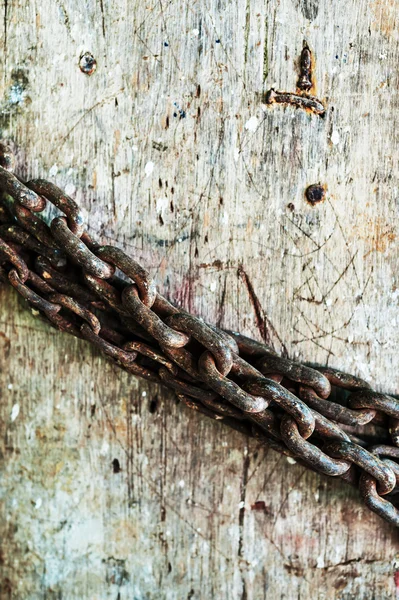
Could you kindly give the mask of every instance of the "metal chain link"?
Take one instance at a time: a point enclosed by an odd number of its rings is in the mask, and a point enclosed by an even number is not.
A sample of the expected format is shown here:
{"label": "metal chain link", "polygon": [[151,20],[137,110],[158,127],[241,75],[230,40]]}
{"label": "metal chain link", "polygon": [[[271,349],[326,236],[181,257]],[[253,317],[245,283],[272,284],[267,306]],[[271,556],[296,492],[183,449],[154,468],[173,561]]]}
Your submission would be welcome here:
{"label": "metal chain link", "polygon": [[[47,320],[54,327],[90,342],[127,372],[162,385],[174,391],[178,399],[187,406],[249,435],[316,471],[357,484],[367,506],[392,524],[399,526],[399,511],[394,504],[399,490],[399,401],[390,396],[374,391],[368,383],[352,375],[330,368],[310,367],[279,356],[268,346],[234,331],[223,331],[174,306],[161,296],[147,270],[116,246],[97,244],[87,233],[83,216],[75,201],[54,184],[40,178],[25,183],[14,173],[14,153],[0,142],[0,280],[9,282],[27,302],[34,314]],[[63,214],[47,223],[43,213],[50,204]],[[375,426],[377,434],[371,435],[370,426]]]}

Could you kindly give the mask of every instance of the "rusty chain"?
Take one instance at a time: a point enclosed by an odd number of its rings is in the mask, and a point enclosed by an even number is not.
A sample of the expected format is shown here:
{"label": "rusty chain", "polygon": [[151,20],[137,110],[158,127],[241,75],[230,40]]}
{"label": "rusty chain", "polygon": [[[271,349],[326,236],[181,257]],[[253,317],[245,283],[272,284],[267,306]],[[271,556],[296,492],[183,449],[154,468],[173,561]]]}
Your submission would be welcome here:
{"label": "rusty chain", "polygon": [[[54,184],[42,179],[23,182],[14,172],[15,161],[11,149],[0,143],[0,279],[11,284],[30,306],[34,315],[44,318],[54,327],[90,342],[126,371],[174,390],[178,399],[187,406],[249,435],[316,471],[357,484],[367,506],[392,524],[399,526],[399,511],[394,502],[399,490],[399,401],[390,396],[374,391],[366,381],[332,368],[310,367],[279,356],[269,346],[235,332],[221,330],[174,306],[159,293],[148,271],[116,246],[97,244],[86,231],[84,218],[75,201]],[[61,214],[48,223],[43,213],[51,205]]]}

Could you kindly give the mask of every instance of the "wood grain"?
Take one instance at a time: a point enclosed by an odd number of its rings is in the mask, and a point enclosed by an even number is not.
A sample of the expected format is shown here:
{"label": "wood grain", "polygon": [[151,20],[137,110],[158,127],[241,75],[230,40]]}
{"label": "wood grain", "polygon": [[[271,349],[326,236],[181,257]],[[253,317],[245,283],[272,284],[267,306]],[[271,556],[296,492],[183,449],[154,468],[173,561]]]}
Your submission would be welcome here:
{"label": "wood grain", "polygon": [[[398,0],[248,0],[244,1],[126,0],[0,0],[0,135],[14,144],[23,176],[49,178],[65,188],[87,210],[90,231],[103,241],[115,240],[150,269],[163,293],[208,321],[268,340],[294,358],[353,371],[382,390],[397,394],[398,310],[398,130],[394,123],[398,108]],[[355,490],[313,474],[234,432],[176,405],[173,396],[116,370],[86,344],[64,336],[35,320],[11,290],[0,288],[1,483],[1,599],[229,599],[250,600],[284,598],[388,599],[397,597],[398,533],[363,506]],[[315,61],[315,91],[328,109],[325,118],[288,106],[264,104],[266,90],[296,91],[299,54],[306,39]],[[305,188],[315,182],[327,186],[326,201],[313,207],[305,200]],[[79,70],[80,55],[90,51],[98,63],[91,77]]]}

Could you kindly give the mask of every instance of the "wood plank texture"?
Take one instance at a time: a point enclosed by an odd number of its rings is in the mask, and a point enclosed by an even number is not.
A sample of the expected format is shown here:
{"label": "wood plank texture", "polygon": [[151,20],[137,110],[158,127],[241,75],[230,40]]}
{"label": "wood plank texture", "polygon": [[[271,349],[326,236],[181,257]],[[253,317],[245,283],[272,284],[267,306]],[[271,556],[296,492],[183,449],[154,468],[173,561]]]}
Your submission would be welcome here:
{"label": "wood plank texture", "polygon": [[[0,136],[14,143],[22,175],[49,178],[65,188],[87,210],[90,231],[103,241],[115,240],[152,271],[161,290],[170,298],[209,321],[267,340],[300,360],[336,366],[366,378],[379,389],[398,394],[398,128],[398,0],[85,0],[0,0]],[[86,344],[62,335],[34,319],[11,290],[0,288],[1,540],[1,599],[180,600],[215,599],[252,600],[285,598],[394,599],[398,555],[398,533],[363,506],[356,492],[340,482],[322,478],[247,439],[176,404],[172,395],[120,372]],[[265,105],[263,95],[269,88],[295,92],[299,56],[305,39],[315,58],[316,94],[328,107],[325,118],[289,106]],[[315,207],[306,202],[303,192],[310,183],[327,185],[327,199]],[[98,69],[89,77],[79,70],[79,57],[87,51],[95,57]],[[252,508],[256,501],[264,501],[264,510]]]}

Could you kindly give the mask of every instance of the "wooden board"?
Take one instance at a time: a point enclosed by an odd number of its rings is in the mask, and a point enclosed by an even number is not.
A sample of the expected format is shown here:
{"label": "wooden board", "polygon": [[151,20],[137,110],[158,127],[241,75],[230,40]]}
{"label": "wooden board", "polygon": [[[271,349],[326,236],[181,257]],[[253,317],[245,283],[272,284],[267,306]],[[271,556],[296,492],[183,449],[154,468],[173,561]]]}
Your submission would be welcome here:
{"label": "wooden board", "polygon": [[[151,270],[162,292],[182,306],[214,323],[267,340],[300,360],[336,366],[360,375],[382,390],[398,394],[398,127],[398,0],[245,0],[240,1],[130,0],[1,0],[0,127],[2,138],[14,142],[20,170],[25,176],[50,178],[67,190],[87,211],[90,231],[103,241],[116,241]],[[199,599],[394,598],[398,553],[397,532],[362,506],[355,490],[312,473],[248,439],[177,405],[171,395],[118,371],[85,343],[61,335],[34,319],[12,291],[0,288],[0,358],[2,483],[1,488],[1,599]],[[295,92],[299,56],[305,39],[314,55],[316,94],[328,107],[325,118],[288,106],[265,106],[263,94],[270,88]],[[327,199],[315,207],[306,202],[303,191],[312,182],[327,185]],[[98,64],[90,77],[79,69],[80,55],[90,51]],[[263,500],[265,509],[252,508]]]}

